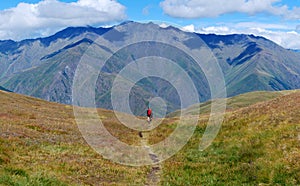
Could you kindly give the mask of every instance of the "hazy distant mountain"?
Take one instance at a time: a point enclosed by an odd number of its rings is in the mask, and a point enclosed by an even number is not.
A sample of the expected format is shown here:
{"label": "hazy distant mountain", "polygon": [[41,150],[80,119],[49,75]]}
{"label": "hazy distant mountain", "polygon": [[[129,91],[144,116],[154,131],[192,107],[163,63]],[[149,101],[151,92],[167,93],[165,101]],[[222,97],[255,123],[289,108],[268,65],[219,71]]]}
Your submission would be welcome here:
{"label": "hazy distant mountain", "polygon": [[[122,42],[123,37],[132,34],[146,34],[150,30],[155,30],[162,34],[172,34],[176,38],[183,34],[189,34],[173,27],[163,28],[151,23],[143,24],[132,22],[128,22],[111,28],[74,27],[65,29],[50,37],[20,41],[0,41],[0,85],[12,91],[41,98],[50,101],[71,104],[71,88],[75,71],[81,57],[86,50],[98,36],[103,36],[111,42]],[[212,34],[208,35],[197,34],[193,37],[200,37],[210,48],[217,58],[225,76],[228,95],[231,96],[247,92],[259,90],[287,90],[300,88],[300,54],[283,48],[264,38],[250,35],[231,35],[221,36]],[[110,96],[110,90],[117,73],[130,62],[144,55],[159,52],[163,48],[157,48],[156,43],[146,42],[147,51],[139,49],[135,44],[121,51],[107,62],[99,76],[96,89],[96,99],[99,107],[111,109]],[[162,97],[166,100],[168,107],[168,112],[178,109],[180,104],[179,97],[172,85],[161,79],[152,77],[143,79],[132,88],[130,96],[131,108],[135,114],[143,114],[149,99],[157,96]],[[210,90],[206,79],[202,72],[193,64],[187,63],[188,57],[183,54],[175,52],[171,48],[165,47],[161,53],[172,57],[189,74],[197,89],[202,101],[210,99]],[[93,53],[88,54],[91,60],[97,61],[101,56],[96,48]],[[182,41],[189,47],[199,47],[194,42]],[[107,46],[97,46],[110,52]]]}

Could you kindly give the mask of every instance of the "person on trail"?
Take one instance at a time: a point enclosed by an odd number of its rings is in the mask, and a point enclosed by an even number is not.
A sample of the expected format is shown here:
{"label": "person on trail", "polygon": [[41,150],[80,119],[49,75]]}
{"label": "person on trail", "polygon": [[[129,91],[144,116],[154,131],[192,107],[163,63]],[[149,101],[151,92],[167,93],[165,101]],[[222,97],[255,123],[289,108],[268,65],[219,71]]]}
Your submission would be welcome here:
{"label": "person on trail", "polygon": [[148,107],[147,114],[147,121],[150,123],[152,120],[152,115],[153,117],[152,112],[152,111],[150,107]]}
{"label": "person on trail", "polygon": [[[148,106],[147,113],[147,120],[149,124],[150,124],[150,123],[152,120],[152,116],[153,116],[151,108]],[[139,135],[142,139],[143,137],[143,135],[141,131],[140,130]]]}

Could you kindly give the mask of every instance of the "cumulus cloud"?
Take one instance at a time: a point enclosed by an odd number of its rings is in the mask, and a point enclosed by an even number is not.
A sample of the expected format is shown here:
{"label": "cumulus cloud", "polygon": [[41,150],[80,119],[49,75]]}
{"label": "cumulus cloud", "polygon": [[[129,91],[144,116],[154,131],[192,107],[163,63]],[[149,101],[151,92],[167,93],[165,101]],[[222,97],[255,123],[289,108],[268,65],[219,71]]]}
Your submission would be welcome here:
{"label": "cumulus cloud", "polygon": [[12,39],[19,40],[36,35],[39,36],[44,34],[47,35],[62,28],[69,26],[78,26],[93,25],[103,23],[109,23],[109,22],[122,20],[126,18],[125,11],[125,7],[115,0],[78,0],[77,2],[67,3],[61,2],[57,0],[43,0],[36,4],[21,3],[13,8],[0,11],[0,39]]}
{"label": "cumulus cloud", "polygon": [[169,15],[174,17],[187,18],[214,17],[224,14],[228,13],[237,12],[249,14],[254,14],[264,12],[285,17],[291,19],[300,19],[300,12],[298,7],[294,7],[291,11],[286,5],[276,5],[281,0],[225,0],[227,1],[213,0],[208,1],[206,0],[165,0],[159,4],[163,9],[165,13]]}
{"label": "cumulus cloud", "polygon": [[200,28],[195,32],[207,34],[211,33],[223,35],[232,34],[252,34],[258,36],[262,36],[280,45],[285,48],[292,49],[300,49],[300,33],[297,32],[292,30],[290,31],[276,30],[276,28],[288,28],[287,26],[281,25],[257,23],[256,25],[253,21],[253,23],[239,23],[234,26],[231,27],[227,26],[212,26]]}

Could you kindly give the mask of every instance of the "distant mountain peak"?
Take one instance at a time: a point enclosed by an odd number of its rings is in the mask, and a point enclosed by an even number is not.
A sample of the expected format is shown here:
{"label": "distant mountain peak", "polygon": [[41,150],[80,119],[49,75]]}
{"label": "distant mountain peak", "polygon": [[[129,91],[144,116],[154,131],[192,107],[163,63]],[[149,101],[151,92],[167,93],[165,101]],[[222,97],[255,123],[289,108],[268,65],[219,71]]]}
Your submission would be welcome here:
{"label": "distant mountain peak", "polygon": [[49,46],[51,42],[56,40],[59,39],[64,39],[68,38],[70,39],[80,35],[87,32],[95,33],[96,34],[101,35],[105,33],[111,29],[112,28],[103,28],[101,27],[97,28],[89,26],[85,26],[87,27],[69,27],[65,29],[58,32],[52,36],[51,36],[44,38],[40,38],[41,42],[47,46]]}
{"label": "distant mountain peak", "polygon": [[120,25],[125,25],[133,23],[137,23],[135,22],[130,20],[126,20],[128,21],[125,21],[119,24]]}

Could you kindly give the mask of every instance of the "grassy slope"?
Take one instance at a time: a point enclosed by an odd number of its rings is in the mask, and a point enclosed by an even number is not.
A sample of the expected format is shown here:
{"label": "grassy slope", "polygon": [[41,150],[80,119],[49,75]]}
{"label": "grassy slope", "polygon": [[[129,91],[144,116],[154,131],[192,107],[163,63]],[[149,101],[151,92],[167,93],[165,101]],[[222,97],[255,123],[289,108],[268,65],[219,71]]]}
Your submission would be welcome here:
{"label": "grassy slope", "polygon": [[[272,185],[277,184],[288,184],[293,185],[300,184],[300,92],[283,92],[273,97],[273,94],[252,93],[238,98],[232,99],[231,106],[226,115],[226,119],[218,136],[211,146],[203,152],[198,151],[198,145],[206,126],[207,115],[202,115],[194,135],[190,141],[179,153],[163,163],[162,185],[256,185],[263,183]],[[72,108],[68,106],[47,102],[11,93],[0,92],[0,185],[36,185],[40,184],[45,185],[109,185],[113,184],[120,185],[144,185],[151,167],[131,167],[119,165],[103,159],[88,146],[82,138],[74,121]],[[127,129],[118,123],[112,112],[103,110],[99,110],[105,125],[109,131],[126,143],[135,144],[139,143],[137,132]],[[177,119],[169,118],[156,129],[150,132],[150,143],[155,143],[161,140],[175,128]],[[260,102],[256,100],[264,96],[269,96],[268,101]],[[251,102],[244,98],[252,98]]]}
{"label": "grassy slope", "polygon": [[[226,103],[227,103],[226,107],[228,111],[245,107],[261,102],[270,100],[278,97],[290,91],[283,91],[279,92],[273,91],[258,91],[254,92],[251,92],[228,98],[227,97]],[[200,113],[202,114],[206,114],[210,112],[211,106],[211,101],[206,101],[208,102],[201,103],[200,106]],[[193,115],[198,114],[199,105],[195,105],[190,107],[185,110],[185,114],[189,115]],[[174,112],[169,114],[170,117],[175,116],[180,114],[180,111],[176,111]]]}
{"label": "grassy slope", "polygon": [[[141,184],[145,183],[146,176],[149,171],[150,167],[143,167],[137,168],[119,165],[103,159],[88,146],[83,139],[80,134],[75,123],[73,114],[72,107],[48,102],[11,93],[5,93],[0,90],[0,102],[1,106],[0,115],[0,185],[40,185],[57,185],[61,184],[74,185],[109,185],[114,184],[118,185],[131,184]],[[100,114],[106,117],[104,123],[109,131],[113,131],[115,136],[120,136],[121,140],[133,144],[139,141],[137,132],[128,130],[124,127],[120,126],[114,117],[109,117],[113,114],[108,111],[99,110]],[[122,135],[125,131],[126,136]]]}
{"label": "grassy slope", "polygon": [[[300,185],[300,179],[300,91],[296,92],[283,92],[283,95],[271,100],[238,109],[232,110],[227,112],[225,121],[217,137],[211,146],[203,152],[198,151],[198,146],[206,126],[207,116],[202,116],[199,124],[194,135],[188,144],[176,155],[165,162],[163,166],[164,172],[162,185],[260,185]],[[161,127],[160,131],[168,130],[167,127]]]}

